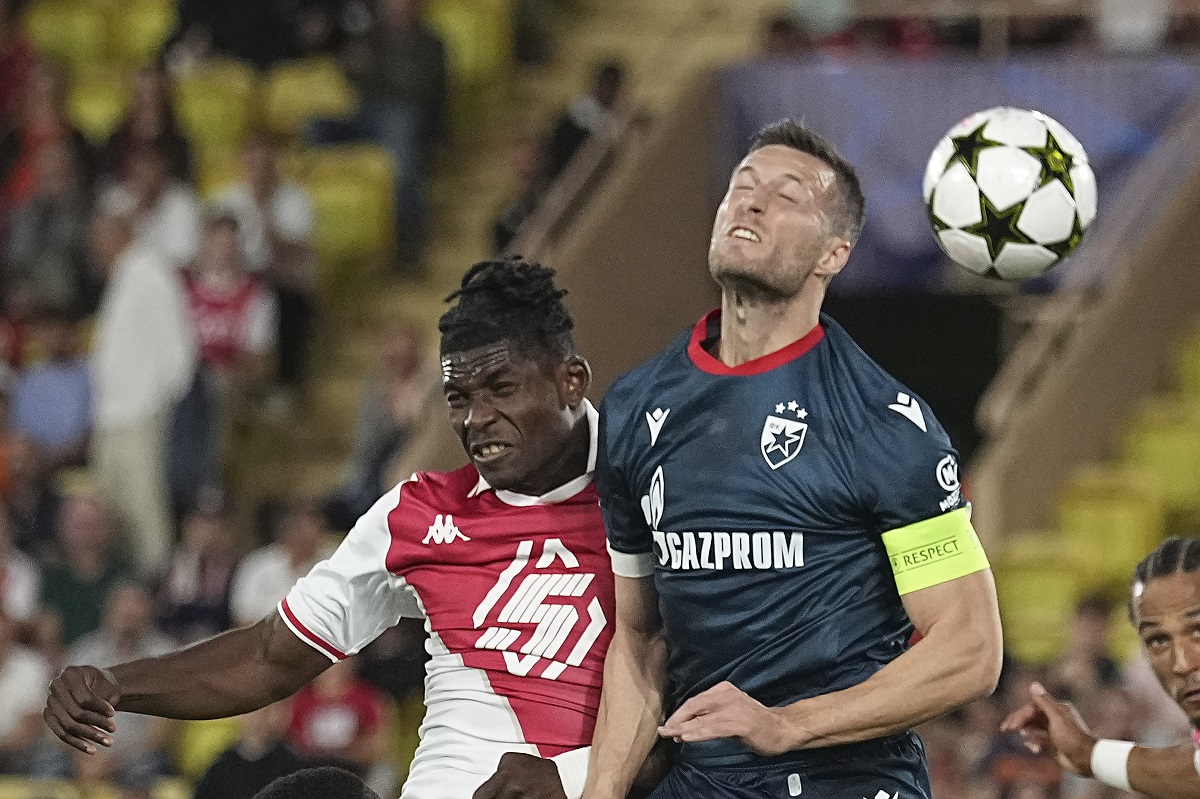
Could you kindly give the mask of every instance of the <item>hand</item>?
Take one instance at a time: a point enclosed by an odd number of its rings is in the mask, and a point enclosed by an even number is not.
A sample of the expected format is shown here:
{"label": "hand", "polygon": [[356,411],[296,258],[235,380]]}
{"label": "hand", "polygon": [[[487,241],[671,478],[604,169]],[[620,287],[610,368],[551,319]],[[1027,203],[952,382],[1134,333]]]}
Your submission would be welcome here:
{"label": "hand", "polygon": [[120,697],[120,691],[113,676],[108,671],[89,666],[68,666],[51,683],[46,705],[42,715],[46,724],[55,735],[69,745],[87,754],[96,754],[95,743],[111,748],[112,742],[111,734],[117,730],[114,722],[115,706]]}
{"label": "hand", "polygon": [[1043,686],[1035,682],[1030,689],[1032,701],[1008,716],[1001,725],[1002,732],[1018,732],[1029,750],[1036,754],[1048,749],[1054,753],[1057,761],[1063,768],[1085,777],[1092,777],[1091,764],[1091,754],[1097,740],[1072,704],[1054,699]]}
{"label": "hand", "polygon": [[528,754],[509,752],[502,755],[495,773],[474,792],[472,799],[566,799],[565,793],[556,764],[551,760]]}
{"label": "hand", "polygon": [[667,719],[658,730],[659,736],[668,737],[684,743],[726,738],[737,738],[761,755],[777,755],[792,749],[785,737],[785,722],[779,709],[766,707],[727,681],[719,684],[689,699]]}

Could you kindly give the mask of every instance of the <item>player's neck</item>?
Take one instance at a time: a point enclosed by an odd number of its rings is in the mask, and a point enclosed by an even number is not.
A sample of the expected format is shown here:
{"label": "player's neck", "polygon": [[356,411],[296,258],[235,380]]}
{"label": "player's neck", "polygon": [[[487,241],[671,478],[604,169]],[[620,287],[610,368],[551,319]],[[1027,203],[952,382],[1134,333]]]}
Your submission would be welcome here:
{"label": "player's neck", "polygon": [[748,297],[731,288],[723,289],[720,339],[715,356],[727,366],[734,367],[780,350],[801,338],[817,326],[824,293],[822,283],[811,279],[797,296],[784,300],[770,301]]}

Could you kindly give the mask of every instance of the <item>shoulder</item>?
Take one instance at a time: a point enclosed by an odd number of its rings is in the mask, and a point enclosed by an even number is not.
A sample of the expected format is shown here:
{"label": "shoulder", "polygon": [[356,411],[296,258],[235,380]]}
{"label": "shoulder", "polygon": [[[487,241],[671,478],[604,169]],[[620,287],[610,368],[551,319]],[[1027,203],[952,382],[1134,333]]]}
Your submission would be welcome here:
{"label": "shoulder", "polygon": [[458,469],[446,472],[424,471],[418,472],[399,484],[394,490],[398,490],[397,502],[429,502],[441,505],[449,503],[461,503],[467,500],[479,482],[479,474],[473,465],[468,464]]}
{"label": "shoulder", "polygon": [[853,430],[867,428],[879,435],[908,437],[914,433],[929,434],[941,440],[945,434],[927,403],[864,352],[847,332],[833,320],[823,316],[830,363],[835,376],[838,406],[843,409]]}

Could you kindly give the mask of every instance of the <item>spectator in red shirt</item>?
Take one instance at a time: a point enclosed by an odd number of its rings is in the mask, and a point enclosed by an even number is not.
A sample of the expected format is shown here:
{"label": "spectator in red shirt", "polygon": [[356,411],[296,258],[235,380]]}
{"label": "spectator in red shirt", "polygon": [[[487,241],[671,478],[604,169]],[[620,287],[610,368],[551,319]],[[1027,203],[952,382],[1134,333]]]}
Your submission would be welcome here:
{"label": "spectator in red shirt", "polygon": [[[382,693],[356,675],[353,661],[348,659],[335,664],[296,694],[293,701],[288,737],[297,750],[313,761],[342,765],[362,776],[371,775],[386,761],[388,701]],[[374,786],[374,780],[368,777],[368,782]]]}
{"label": "spectator in red shirt", "polygon": [[237,408],[245,404],[270,374],[273,359],[276,307],[274,298],[257,278],[247,273],[240,253],[236,218],[227,212],[218,212],[207,221],[199,255],[185,279],[193,330],[200,350],[201,368],[218,406],[218,426],[223,429],[229,424]]}

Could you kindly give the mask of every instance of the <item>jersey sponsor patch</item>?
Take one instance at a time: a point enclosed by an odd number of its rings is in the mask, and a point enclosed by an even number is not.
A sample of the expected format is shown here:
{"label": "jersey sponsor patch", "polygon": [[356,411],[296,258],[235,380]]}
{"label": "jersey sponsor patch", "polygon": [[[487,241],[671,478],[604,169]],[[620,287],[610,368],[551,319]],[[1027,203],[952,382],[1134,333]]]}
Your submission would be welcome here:
{"label": "jersey sponsor patch", "polygon": [[990,567],[986,555],[970,522],[968,506],[929,519],[883,533],[882,538],[890,560],[898,591],[902,595],[956,579]]}
{"label": "jersey sponsor patch", "polygon": [[653,531],[654,551],[660,565],[671,570],[773,570],[798,568],[804,565],[803,534],[798,532],[671,532]]}

